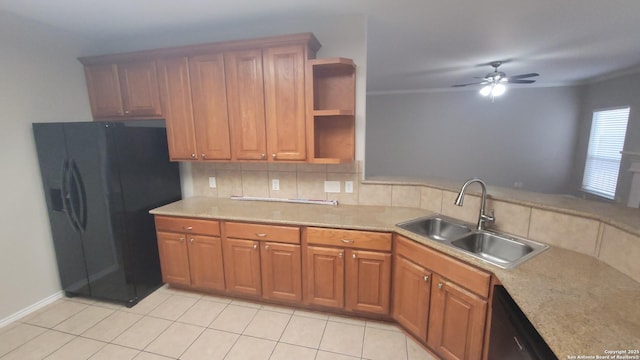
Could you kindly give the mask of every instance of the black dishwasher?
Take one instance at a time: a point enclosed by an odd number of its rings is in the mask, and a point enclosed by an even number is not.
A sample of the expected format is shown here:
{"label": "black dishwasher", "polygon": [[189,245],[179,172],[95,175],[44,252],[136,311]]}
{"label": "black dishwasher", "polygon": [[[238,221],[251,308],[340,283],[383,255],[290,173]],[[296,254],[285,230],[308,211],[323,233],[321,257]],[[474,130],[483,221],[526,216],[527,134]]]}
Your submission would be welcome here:
{"label": "black dishwasher", "polygon": [[534,359],[546,360],[557,359],[557,358],[502,285],[494,287],[491,327],[490,334],[489,352],[488,356],[489,360],[536,360]]}

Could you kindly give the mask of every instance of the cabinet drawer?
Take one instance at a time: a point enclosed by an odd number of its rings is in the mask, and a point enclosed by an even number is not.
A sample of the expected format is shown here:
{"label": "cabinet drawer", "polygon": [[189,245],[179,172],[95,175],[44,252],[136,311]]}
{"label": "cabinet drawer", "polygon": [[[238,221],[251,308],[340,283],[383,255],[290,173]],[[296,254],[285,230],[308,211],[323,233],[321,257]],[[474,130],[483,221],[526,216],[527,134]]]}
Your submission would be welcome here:
{"label": "cabinet drawer", "polygon": [[308,228],[306,237],[308,244],[316,244],[375,250],[391,251],[392,237],[390,233],[373,232],[352,230],[317,228]]}
{"label": "cabinet drawer", "polygon": [[158,230],[174,232],[198,234],[216,236],[220,236],[220,229],[219,222],[215,220],[210,220],[187,218],[173,217],[157,216],[155,217],[156,229]]}
{"label": "cabinet drawer", "polygon": [[482,271],[470,265],[464,263],[449,256],[440,253],[416,242],[398,235],[396,241],[396,253],[434,272],[438,273],[444,277],[485,298],[488,296],[490,284],[490,274]]}
{"label": "cabinet drawer", "polygon": [[231,238],[239,238],[244,239],[259,240],[299,244],[300,242],[300,229],[297,227],[256,224],[229,222],[224,222],[225,232],[225,236]]}

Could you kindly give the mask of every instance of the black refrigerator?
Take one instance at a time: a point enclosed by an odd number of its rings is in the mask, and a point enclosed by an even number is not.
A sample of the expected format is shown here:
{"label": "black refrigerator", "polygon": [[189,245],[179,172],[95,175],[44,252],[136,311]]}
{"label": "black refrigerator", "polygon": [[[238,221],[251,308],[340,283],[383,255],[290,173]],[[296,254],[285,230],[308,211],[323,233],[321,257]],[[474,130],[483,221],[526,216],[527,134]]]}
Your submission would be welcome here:
{"label": "black refrigerator", "polygon": [[67,296],[80,296],[122,302],[131,307],[162,284],[154,221],[148,210],[181,199],[178,164],[169,161],[166,133],[163,121],[121,122],[34,123],[33,128],[61,283]]}

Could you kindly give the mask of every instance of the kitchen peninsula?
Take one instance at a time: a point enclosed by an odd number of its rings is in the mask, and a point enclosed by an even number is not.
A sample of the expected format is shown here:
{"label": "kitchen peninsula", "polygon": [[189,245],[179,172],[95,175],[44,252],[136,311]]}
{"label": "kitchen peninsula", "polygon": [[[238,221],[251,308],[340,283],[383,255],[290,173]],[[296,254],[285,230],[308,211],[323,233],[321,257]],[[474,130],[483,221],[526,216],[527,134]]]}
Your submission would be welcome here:
{"label": "kitchen peninsula", "polygon": [[640,310],[637,305],[640,300],[640,284],[632,279],[595,258],[555,246],[512,270],[503,270],[429,240],[396,227],[396,223],[434,213],[423,209],[396,207],[340,205],[336,207],[313,205],[256,202],[248,203],[239,201],[201,197],[193,197],[152,210],[153,215],[192,218],[293,226],[390,232],[412,240],[421,245],[491,274],[503,284],[544,339],[560,359],[570,355],[591,354],[603,354],[604,350],[617,349],[630,349],[640,343]]}

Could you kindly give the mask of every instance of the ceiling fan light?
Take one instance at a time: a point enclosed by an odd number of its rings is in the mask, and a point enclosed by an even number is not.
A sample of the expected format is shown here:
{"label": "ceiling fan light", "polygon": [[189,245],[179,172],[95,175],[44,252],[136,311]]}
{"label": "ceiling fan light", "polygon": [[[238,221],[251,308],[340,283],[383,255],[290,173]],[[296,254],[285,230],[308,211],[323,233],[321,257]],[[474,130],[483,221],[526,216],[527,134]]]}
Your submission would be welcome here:
{"label": "ceiling fan light", "polygon": [[504,94],[506,90],[506,86],[505,86],[502,84],[496,84],[491,91],[491,95],[495,97],[496,96],[500,96]]}
{"label": "ceiling fan light", "polygon": [[492,93],[493,85],[486,85],[479,91],[480,95],[485,96],[485,97]]}

